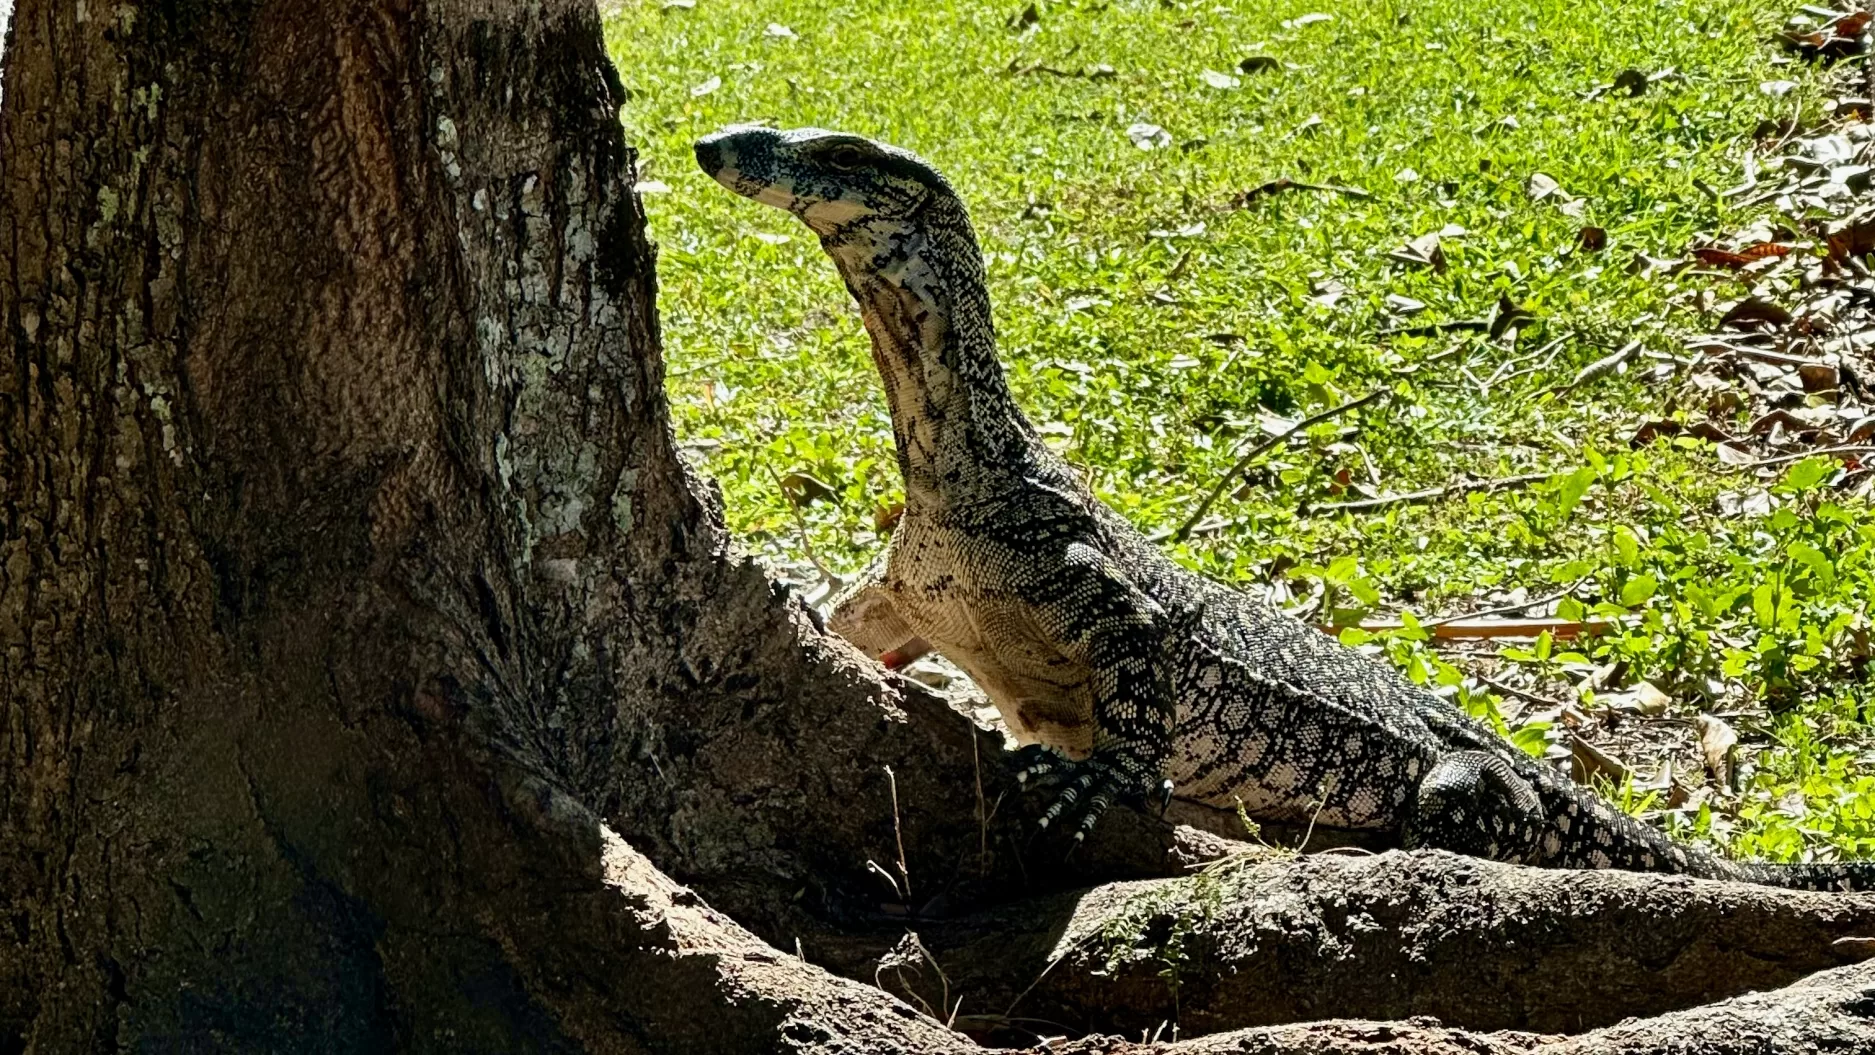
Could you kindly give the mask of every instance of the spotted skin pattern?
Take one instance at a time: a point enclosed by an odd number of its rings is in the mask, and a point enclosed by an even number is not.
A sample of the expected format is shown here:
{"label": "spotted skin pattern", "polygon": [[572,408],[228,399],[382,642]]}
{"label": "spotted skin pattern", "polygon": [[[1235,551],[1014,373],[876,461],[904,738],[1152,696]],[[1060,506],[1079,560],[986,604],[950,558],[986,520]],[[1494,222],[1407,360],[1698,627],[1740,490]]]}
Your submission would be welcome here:
{"label": "spotted skin pattern", "polygon": [[1073,825],[1078,840],[1113,802],[1149,802],[1168,794],[1269,819],[1392,832],[1405,847],[1434,847],[1519,864],[1677,873],[1808,889],[1875,889],[1875,862],[1787,866],[1732,862],[1683,845],[1627,816],[1376,659],[1353,652],[1274,607],[1179,567],[1089,492],[1077,474],[1045,446],[1013,399],[998,360],[981,257],[965,208],[946,180],[914,154],[856,136],[821,130],[738,127],[703,138],[695,148],[703,171],[738,194],[792,213],[816,233],[861,309],[889,406],[908,502],[884,558],[858,588],[891,631],[866,640],[876,656],[913,634],[962,667],[990,697],[1020,741],[1019,777],[1056,790],[1042,823]]}

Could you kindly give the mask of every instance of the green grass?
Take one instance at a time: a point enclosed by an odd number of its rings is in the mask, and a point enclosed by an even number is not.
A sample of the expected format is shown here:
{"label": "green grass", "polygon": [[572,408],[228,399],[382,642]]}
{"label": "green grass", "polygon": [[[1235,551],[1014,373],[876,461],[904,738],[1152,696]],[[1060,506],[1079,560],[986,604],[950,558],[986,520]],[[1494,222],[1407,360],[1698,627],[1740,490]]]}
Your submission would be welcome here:
{"label": "green grass", "polygon": [[[1753,483],[1717,472],[1710,449],[1689,440],[1627,450],[1635,423],[1667,413],[1674,385],[1649,380],[1648,364],[1552,397],[1580,368],[1633,339],[1675,353],[1677,335],[1709,328],[1685,296],[1711,279],[1632,274],[1635,255],[1679,257],[1688,244],[1752,220],[1699,189],[1733,184],[1752,129],[1820,98],[1814,75],[1774,64],[1769,38],[1787,11],[1759,0],[1685,0],[1214,4],[1139,1],[1037,4],[1038,22],[1019,30],[1021,4],[698,1],[686,9],[652,0],[610,10],[608,40],[631,95],[623,115],[651,179],[669,188],[646,196],[659,255],[662,313],[678,435],[722,485],[732,527],[785,574],[811,581],[806,552],[843,574],[884,543],[874,521],[900,494],[886,413],[855,310],[806,229],[709,183],[689,159],[694,137],[738,120],[844,128],[914,148],[946,172],[970,204],[987,257],[1004,362],[1029,413],[1102,495],[1150,533],[1176,528],[1271,415],[1298,418],[1378,387],[1392,397],[1270,455],[1176,557],[1229,583],[1283,582],[1346,621],[1369,607],[1445,610],[1514,584],[1539,591],[1587,577],[1626,629],[1574,657],[1559,647],[1511,655],[1560,673],[1611,661],[1670,690],[1683,709],[1730,708],[1759,761],[1733,822],[1698,822],[1701,831],[1753,851],[1793,857],[1831,842],[1846,850],[1875,850],[1866,764],[1857,763],[1875,698],[1862,671],[1875,564],[1866,508],[1838,510],[1818,479],[1775,496],[1776,511],[1725,517],[1716,496]],[[1357,484],[1397,493],[1458,476],[1559,473],[1554,484],[1355,516],[1306,512]],[[1505,295],[1537,317],[1513,345],[1474,333],[1382,338],[1389,325],[1488,316]],[[1408,633],[1369,643],[1482,712],[1493,702],[1458,694],[1454,663]],[[1454,226],[1443,271],[1405,267],[1387,256],[1412,238]],[[1237,194],[1281,176],[1362,188],[1371,198],[1301,190],[1235,206]],[[1592,91],[1628,70],[1672,72],[1637,97]],[[794,510],[779,481],[796,472],[828,484],[831,495]],[[1140,122],[1163,126],[1171,145],[1142,151],[1126,132]],[[1534,200],[1527,187],[1540,172],[1578,201]],[[1426,304],[1411,320],[1389,314],[1389,295]],[[1586,225],[1606,229],[1603,252],[1577,247]],[[1794,76],[1801,87],[1774,98],[1759,83]],[[1506,366],[1558,339],[1553,358]],[[1249,56],[1273,57],[1277,68],[1238,72]]]}

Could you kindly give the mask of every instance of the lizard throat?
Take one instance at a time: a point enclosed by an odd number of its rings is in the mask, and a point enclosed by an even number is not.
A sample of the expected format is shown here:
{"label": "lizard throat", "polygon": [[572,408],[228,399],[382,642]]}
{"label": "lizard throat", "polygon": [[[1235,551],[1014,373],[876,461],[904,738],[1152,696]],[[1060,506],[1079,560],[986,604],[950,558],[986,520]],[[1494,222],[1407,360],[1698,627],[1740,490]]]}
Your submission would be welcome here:
{"label": "lizard throat", "polygon": [[1034,432],[1009,393],[996,350],[982,261],[967,221],[960,216],[936,225],[928,222],[887,228],[876,224],[822,239],[858,305],[871,341],[874,361],[885,388],[908,502],[944,504],[959,468],[1019,464]]}

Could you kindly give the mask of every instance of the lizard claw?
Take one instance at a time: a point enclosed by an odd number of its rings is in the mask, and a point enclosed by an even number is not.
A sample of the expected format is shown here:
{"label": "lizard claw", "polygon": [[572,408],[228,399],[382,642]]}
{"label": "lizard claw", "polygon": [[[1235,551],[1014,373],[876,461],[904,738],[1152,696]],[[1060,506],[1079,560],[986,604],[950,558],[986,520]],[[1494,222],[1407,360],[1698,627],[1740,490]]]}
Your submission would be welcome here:
{"label": "lizard claw", "polygon": [[1012,755],[1011,764],[1016,779],[1025,791],[1038,787],[1052,785],[1062,780],[1065,768],[1075,763],[1057,749],[1038,744],[1030,744],[1019,749]]}
{"label": "lizard claw", "polygon": [[1081,844],[1108,808],[1116,801],[1145,799],[1154,804],[1169,803],[1171,786],[1168,780],[1147,793],[1143,782],[1123,761],[1097,756],[1083,760],[1071,759],[1057,751],[1031,744],[1017,753],[1017,779],[1026,787],[1056,784],[1061,788],[1038,822],[1039,827],[1046,829],[1058,822],[1074,821],[1074,844]]}
{"label": "lizard claw", "polygon": [[1168,778],[1161,781],[1147,796],[1147,804],[1156,808],[1156,814],[1159,819],[1163,820],[1169,808],[1174,792],[1174,782]]}

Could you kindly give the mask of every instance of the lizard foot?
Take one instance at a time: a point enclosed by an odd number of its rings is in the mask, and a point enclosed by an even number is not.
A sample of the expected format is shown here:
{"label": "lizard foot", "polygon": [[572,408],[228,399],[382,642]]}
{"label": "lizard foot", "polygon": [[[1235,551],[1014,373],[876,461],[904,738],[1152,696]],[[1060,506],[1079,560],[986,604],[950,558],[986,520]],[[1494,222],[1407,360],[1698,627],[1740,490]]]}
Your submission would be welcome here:
{"label": "lizard foot", "polygon": [[1153,787],[1122,759],[1096,756],[1083,760],[1072,759],[1058,751],[1035,744],[1018,750],[1015,757],[1016,777],[1025,788],[1050,786],[1061,788],[1037,824],[1046,830],[1058,821],[1068,822],[1078,814],[1073,837],[1076,844],[1082,843],[1106,810],[1117,801],[1152,803],[1162,815],[1171,798],[1171,781],[1164,781]]}
{"label": "lizard foot", "polygon": [[1412,809],[1405,821],[1402,843],[1405,848],[1427,847],[1512,863],[1532,863],[1544,823],[1542,804],[1537,792],[1501,758],[1481,751],[1460,751],[1441,758],[1422,779]]}

